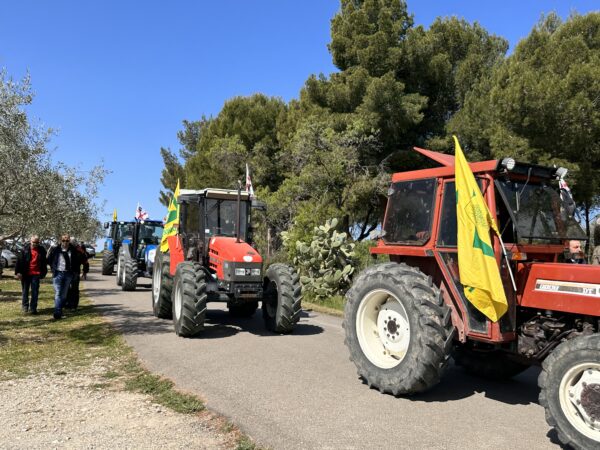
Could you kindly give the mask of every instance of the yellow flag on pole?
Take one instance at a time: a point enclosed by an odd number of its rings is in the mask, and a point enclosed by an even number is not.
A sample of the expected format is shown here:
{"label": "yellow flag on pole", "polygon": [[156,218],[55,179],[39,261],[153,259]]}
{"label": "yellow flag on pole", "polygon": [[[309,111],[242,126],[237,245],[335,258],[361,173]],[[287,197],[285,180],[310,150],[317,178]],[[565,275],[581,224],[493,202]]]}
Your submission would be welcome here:
{"label": "yellow flag on pole", "polygon": [[460,281],[463,286],[466,297],[474,306],[492,321],[496,322],[507,312],[508,306],[490,235],[490,229],[499,235],[498,229],[485,201],[478,185],[459,144],[458,139],[454,135],[455,147],[455,176],[457,207],[457,226],[458,233],[457,240]]}
{"label": "yellow flag on pole", "polygon": [[116,207],[113,212],[113,222],[116,222],[117,220],[117,212]]}
{"label": "yellow flag on pole", "polygon": [[160,246],[160,251],[164,253],[169,250],[168,243],[168,237],[176,235],[178,230],[179,220],[179,206],[177,200],[179,196],[180,190],[180,185],[178,180],[176,188],[168,206],[167,216],[165,219],[165,224],[163,229],[163,233]]}

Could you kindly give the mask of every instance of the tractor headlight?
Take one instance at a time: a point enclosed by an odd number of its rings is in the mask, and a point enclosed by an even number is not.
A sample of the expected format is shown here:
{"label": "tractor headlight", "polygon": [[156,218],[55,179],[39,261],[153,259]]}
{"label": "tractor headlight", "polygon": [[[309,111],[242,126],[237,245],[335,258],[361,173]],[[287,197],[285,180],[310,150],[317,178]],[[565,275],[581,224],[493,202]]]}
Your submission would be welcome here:
{"label": "tractor headlight", "polygon": [[501,166],[507,170],[510,171],[514,169],[516,163],[514,159],[512,158],[506,158],[501,161]]}
{"label": "tractor headlight", "polygon": [[261,274],[261,269],[259,268],[255,268],[251,269],[251,275],[254,276],[260,276]]}
{"label": "tractor headlight", "polygon": [[235,271],[235,275],[238,276],[245,276],[246,274],[246,269],[244,268],[236,268]]}
{"label": "tractor headlight", "polygon": [[148,252],[148,260],[152,263],[154,263],[156,253],[156,249],[153,249]]}

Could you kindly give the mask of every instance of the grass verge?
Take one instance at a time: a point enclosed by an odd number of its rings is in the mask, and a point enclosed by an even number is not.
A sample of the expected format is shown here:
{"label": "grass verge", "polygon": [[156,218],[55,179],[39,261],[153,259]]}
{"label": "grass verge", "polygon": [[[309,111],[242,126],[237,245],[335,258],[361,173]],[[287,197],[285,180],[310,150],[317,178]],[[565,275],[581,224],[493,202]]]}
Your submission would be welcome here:
{"label": "grass verge", "polygon": [[94,362],[101,360],[107,369],[103,374],[103,382],[95,386],[109,390],[124,390],[141,393],[150,397],[151,401],[183,414],[208,414],[218,432],[229,435],[228,439],[240,450],[258,449],[254,443],[234,426],[215,414],[207,412],[203,403],[198,397],[177,391],[171,381],[150,373],[140,363],[135,354],[120,335],[94,308],[90,301],[83,294],[77,311],[66,311],[67,319],[57,321],[52,319],[54,291],[50,279],[41,280],[38,308],[39,315],[26,315],[21,312],[21,284],[6,273],[0,279],[0,382],[42,372],[62,374],[91,367]]}
{"label": "grass verge", "polygon": [[322,301],[318,301],[309,299],[302,299],[302,305],[303,309],[311,309],[315,311],[324,313],[340,317],[343,316],[343,312],[345,304],[345,298],[342,296],[335,296]]}

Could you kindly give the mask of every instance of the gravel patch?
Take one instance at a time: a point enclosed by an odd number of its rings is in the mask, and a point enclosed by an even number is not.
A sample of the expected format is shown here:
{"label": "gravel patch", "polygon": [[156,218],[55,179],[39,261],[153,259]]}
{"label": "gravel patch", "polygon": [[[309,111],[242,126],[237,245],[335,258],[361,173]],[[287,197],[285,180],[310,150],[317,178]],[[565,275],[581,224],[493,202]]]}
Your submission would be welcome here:
{"label": "gravel patch", "polygon": [[80,372],[55,373],[43,372],[24,378],[0,382],[0,446],[4,449],[134,449],[178,449],[182,448],[223,449],[235,447],[227,435],[216,431],[210,414],[187,415],[174,412],[149,400],[147,396],[98,386],[108,381],[100,375],[105,371],[102,366],[95,365]]}

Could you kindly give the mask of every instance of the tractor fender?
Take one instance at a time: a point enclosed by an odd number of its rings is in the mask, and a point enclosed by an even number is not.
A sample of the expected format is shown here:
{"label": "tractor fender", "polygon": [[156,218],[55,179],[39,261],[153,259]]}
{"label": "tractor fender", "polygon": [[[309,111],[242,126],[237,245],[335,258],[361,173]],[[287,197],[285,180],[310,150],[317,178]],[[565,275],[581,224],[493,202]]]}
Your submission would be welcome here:
{"label": "tractor fender", "polygon": [[183,245],[181,239],[179,235],[174,235],[167,238],[170,256],[170,274],[174,277],[179,264],[184,261],[184,254]]}

